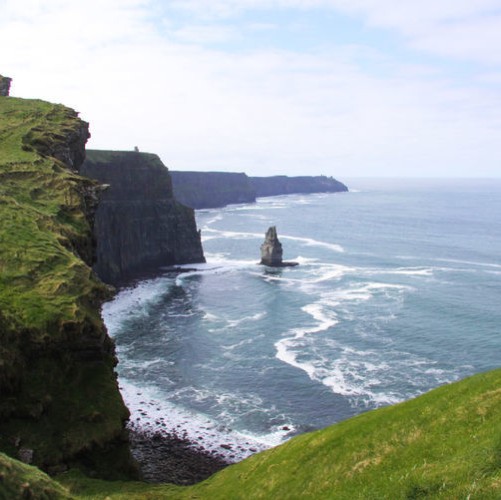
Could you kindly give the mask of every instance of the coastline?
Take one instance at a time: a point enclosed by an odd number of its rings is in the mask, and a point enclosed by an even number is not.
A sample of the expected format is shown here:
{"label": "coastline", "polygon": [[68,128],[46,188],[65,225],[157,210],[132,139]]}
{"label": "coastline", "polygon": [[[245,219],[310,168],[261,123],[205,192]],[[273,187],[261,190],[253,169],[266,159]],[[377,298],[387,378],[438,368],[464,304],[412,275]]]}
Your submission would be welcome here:
{"label": "coastline", "polygon": [[143,481],[151,483],[172,483],[178,485],[191,485],[204,480],[230,464],[222,454],[204,449],[200,444],[189,440],[185,432],[181,434],[159,430],[149,431],[133,424],[129,424],[129,440],[132,454],[138,465]]}

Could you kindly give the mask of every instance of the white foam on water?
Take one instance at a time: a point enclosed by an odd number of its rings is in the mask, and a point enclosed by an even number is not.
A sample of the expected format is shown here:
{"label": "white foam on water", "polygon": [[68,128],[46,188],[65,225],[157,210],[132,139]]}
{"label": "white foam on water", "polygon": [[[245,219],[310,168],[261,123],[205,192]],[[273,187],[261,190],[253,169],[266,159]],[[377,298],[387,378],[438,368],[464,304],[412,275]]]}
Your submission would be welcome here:
{"label": "white foam on water", "polygon": [[264,318],[267,314],[266,312],[262,312],[249,316],[244,317],[236,320],[227,320],[227,326],[231,328],[235,328],[244,323],[258,321]]}
{"label": "white foam on water", "polygon": [[393,275],[416,276],[433,276],[434,272],[439,269],[433,268],[426,268],[413,267],[409,268],[398,268],[390,270],[380,269],[373,274],[389,274]]}
{"label": "white foam on water", "polygon": [[326,341],[337,352],[342,351],[342,355],[334,361],[324,357],[315,350],[308,349],[309,360],[304,348],[313,344],[315,336],[333,328],[339,323],[338,313],[343,311],[347,304],[370,301],[376,294],[386,297],[390,294],[390,300],[396,300],[403,292],[412,288],[402,285],[374,282],[369,282],[359,285],[323,292],[318,301],[307,305],[301,309],[310,315],[315,323],[310,327],[290,330],[285,337],[275,343],[276,358],[305,372],[311,380],[320,382],[338,394],[349,397],[362,397],[376,404],[387,404],[396,402],[398,398],[391,392],[384,394],[372,390],[382,384],[376,375],[379,371],[391,370],[386,363],[378,360],[376,355],[372,351],[365,352],[349,347],[337,345],[335,333]]}
{"label": "white foam on water", "polygon": [[303,244],[307,246],[322,247],[333,251],[337,253],[344,253],[345,251],[343,247],[338,244],[321,241],[310,238],[300,237],[286,235],[280,234],[279,239],[295,241]]}
{"label": "white foam on water", "polygon": [[257,435],[247,431],[236,431],[220,424],[206,415],[183,408],[166,400],[158,389],[151,387],[140,387],[124,379],[119,379],[120,389],[125,402],[131,413],[130,422],[136,427],[147,432],[173,433],[194,443],[194,447],[201,446],[206,450],[224,456],[228,461],[235,462],[243,459],[257,452],[277,445],[285,441],[294,428],[291,424],[279,426],[267,434]]}
{"label": "white foam on water", "polygon": [[255,238],[263,239],[265,234],[263,233],[255,233],[234,231],[222,230],[215,229],[207,227],[203,227],[202,233],[209,233],[212,238],[242,239],[257,239]]}
{"label": "white foam on water", "polygon": [[295,262],[297,262],[301,265],[315,264],[319,262],[319,259],[317,258],[309,258],[300,255],[293,259],[291,259]]}
{"label": "white foam on water", "polygon": [[298,361],[298,357],[301,352],[294,349],[298,344],[298,340],[302,339],[310,335],[325,331],[334,326],[338,323],[336,312],[330,311],[326,311],[324,307],[321,303],[312,303],[303,307],[302,310],[311,315],[317,324],[309,328],[300,328],[291,330],[293,336],[279,340],[275,343],[276,353],[276,358],[294,367],[305,371],[312,380],[317,380],[315,364],[308,362]]}
{"label": "white foam on water", "polygon": [[[222,230],[206,227],[204,227],[201,233],[205,235],[204,237],[208,239],[222,238],[235,239],[264,239],[265,233],[257,233],[234,231]],[[297,242],[307,246],[322,247],[333,251],[337,253],[344,253],[345,251],[341,245],[322,241],[311,238],[293,236],[284,234],[279,234],[279,240],[288,240]],[[210,233],[208,237],[206,233]]]}
{"label": "white foam on water", "polygon": [[216,315],[212,313],[206,312],[205,311],[203,318],[203,320],[210,322],[220,321],[219,320],[221,319]]}
{"label": "white foam on water", "polygon": [[102,309],[102,317],[107,327],[109,333],[112,337],[120,327],[121,322],[128,317],[137,317],[147,314],[145,309],[148,305],[157,303],[162,300],[162,295],[166,290],[169,284],[173,282],[172,278],[162,277],[140,282],[135,286],[123,289],[110,301],[103,304]]}
{"label": "white foam on water", "polygon": [[221,213],[215,213],[213,217],[205,221],[205,225],[206,223],[208,225],[213,224],[223,219],[223,217]]}
{"label": "white foam on water", "polygon": [[341,278],[347,274],[354,274],[359,272],[355,267],[350,267],[338,264],[328,264],[322,263],[322,264],[313,268],[310,272],[311,277],[301,280],[304,285],[318,284],[327,281],[333,280],[337,280]]}
{"label": "white foam on water", "polygon": [[246,268],[255,269],[257,264],[257,260],[232,260],[226,259],[220,254],[212,254],[210,262],[201,264],[177,266],[181,268],[183,267],[189,269],[189,271],[178,274],[175,279],[176,286],[182,286],[186,280],[194,276],[198,276],[229,273],[244,269]]}
{"label": "white foam on water", "polygon": [[451,259],[440,258],[436,258],[432,260],[434,260],[442,262],[446,262],[460,264],[464,264],[483,267],[501,268],[501,264],[488,262],[482,262],[465,260]]}

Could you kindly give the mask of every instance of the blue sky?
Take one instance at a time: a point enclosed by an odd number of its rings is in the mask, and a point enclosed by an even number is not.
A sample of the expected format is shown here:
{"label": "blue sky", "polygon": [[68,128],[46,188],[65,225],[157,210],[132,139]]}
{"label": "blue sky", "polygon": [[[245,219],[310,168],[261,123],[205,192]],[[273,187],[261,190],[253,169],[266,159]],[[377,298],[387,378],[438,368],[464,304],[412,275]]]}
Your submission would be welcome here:
{"label": "blue sky", "polygon": [[244,171],[250,174],[332,175],[340,179],[357,176],[452,177],[501,177],[501,0],[266,0],[89,0],[80,3],[67,0],[1,0],[0,42],[2,49],[0,73],[13,77],[12,95],[61,102],[80,111],[82,117],[92,125],[89,147],[103,149],[132,149],[137,145],[141,150],[157,153],[171,169]]}

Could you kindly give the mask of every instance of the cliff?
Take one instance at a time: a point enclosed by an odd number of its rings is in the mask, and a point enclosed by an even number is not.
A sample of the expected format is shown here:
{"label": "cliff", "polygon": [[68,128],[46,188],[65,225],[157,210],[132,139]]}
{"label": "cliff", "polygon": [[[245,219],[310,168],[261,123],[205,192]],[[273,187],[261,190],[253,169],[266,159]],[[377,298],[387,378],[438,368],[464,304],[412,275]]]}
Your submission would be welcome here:
{"label": "cliff", "polygon": [[124,427],[128,414],[118,389],[114,369],[116,362],[113,344],[100,317],[100,305],[110,294],[91,270],[94,254],[92,226],[97,199],[97,183],[77,175],[76,170],[84,157],[84,145],[89,135],[87,123],[81,121],[72,109],[42,101],[0,97],[0,451],[36,465],[47,471],[56,472],[75,465],[104,476],[117,477],[127,475],[132,469]]}
{"label": "cliff", "polygon": [[174,198],[171,180],[168,170],[157,155],[137,152],[99,151],[89,150],[85,161],[80,169],[80,173],[105,185],[100,197],[100,202],[95,215],[94,233],[97,243],[96,260],[94,268],[99,277],[105,282],[116,285],[157,270],[163,266],[201,262],[205,262],[199,233],[197,229],[193,209],[184,206]]}
{"label": "cliff", "polygon": [[251,177],[250,179],[258,197],[274,196],[278,195],[293,194],[324,193],[345,192],[349,190],[344,184],[331,177],[321,176],[301,176],[297,177],[279,176],[273,176],[269,177]]}
{"label": "cliff", "polygon": [[223,207],[229,204],[255,202],[256,197],[274,196],[279,195],[305,193],[338,192],[349,191],[345,185],[331,177],[320,176],[314,177],[310,176],[294,177],[283,176],[261,177],[249,177],[243,173],[211,172],[191,172],[171,171],[174,193],[175,197],[182,203],[195,209]]}
{"label": "cliff", "polygon": [[191,172],[171,171],[174,193],[176,198],[182,203],[195,209],[223,207],[229,204],[240,203],[249,203],[254,202],[256,198],[254,188],[248,176],[243,173],[209,172]]}

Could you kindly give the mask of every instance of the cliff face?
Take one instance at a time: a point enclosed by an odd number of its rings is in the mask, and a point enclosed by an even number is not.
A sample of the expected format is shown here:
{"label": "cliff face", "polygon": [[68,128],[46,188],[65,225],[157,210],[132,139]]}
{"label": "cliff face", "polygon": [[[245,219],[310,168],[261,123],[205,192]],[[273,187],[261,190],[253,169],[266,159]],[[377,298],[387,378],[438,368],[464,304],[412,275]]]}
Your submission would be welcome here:
{"label": "cliff face", "polygon": [[156,155],[136,152],[92,151],[87,151],[87,157],[80,170],[81,174],[96,180],[106,186],[101,193],[95,221],[95,237],[97,241],[97,258],[94,268],[98,275],[106,282],[112,284],[121,284],[131,278],[154,271],[163,266],[201,262],[205,261],[199,233],[197,229],[193,210],[179,203],[173,196],[171,180],[167,169]]}
{"label": "cliff face", "polygon": [[310,176],[294,177],[283,176],[263,177],[249,177],[243,173],[209,172],[189,172],[173,171],[171,175],[173,184],[174,196],[182,203],[195,209],[223,207],[229,204],[242,203],[251,203],[256,201],[256,197],[262,197],[288,194],[309,193],[336,192],[349,191],[345,185],[331,177],[319,176],[314,177]]}
{"label": "cliff face", "polygon": [[247,175],[243,173],[209,172],[191,172],[171,171],[174,193],[176,198],[182,203],[194,209],[223,207],[229,204],[238,203],[250,203],[255,201],[255,191]]}
{"label": "cliff face", "polygon": [[257,197],[262,197],[289,194],[311,193],[334,192],[345,192],[349,189],[343,184],[332,177],[320,176],[301,176],[297,177],[279,176],[272,176],[270,177],[251,177],[250,179],[255,189]]}
{"label": "cliff face", "polygon": [[74,465],[111,477],[126,476],[132,469],[124,428],[128,413],[118,390],[114,368],[116,361],[113,345],[100,318],[100,305],[109,295],[107,288],[97,279],[90,266],[94,258],[92,223],[97,200],[97,184],[76,174],[74,170],[84,157],[84,145],[88,135],[88,125],[79,119],[73,110],[41,101],[0,97],[0,441],[0,450],[51,472],[57,472]]}

